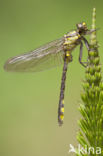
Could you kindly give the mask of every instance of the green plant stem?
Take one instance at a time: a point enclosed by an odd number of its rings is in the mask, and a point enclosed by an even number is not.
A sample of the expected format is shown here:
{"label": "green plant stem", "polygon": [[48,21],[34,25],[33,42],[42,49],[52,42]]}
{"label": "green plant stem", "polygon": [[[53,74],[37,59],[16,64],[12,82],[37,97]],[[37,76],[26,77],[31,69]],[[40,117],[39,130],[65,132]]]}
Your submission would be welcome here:
{"label": "green plant stem", "polygon": [[[85,156],[90,155],[88,156],[93,156],[97,155],[97,148],[98,146],[100,150],[101,148],[101,152],[100,156],[103,156],[103,151],[102,153],[103,147],[103,105],[103,84],[101,80],[101,72],[100,59],[98,50],[98,46],[96,36],[96,31],[93,31],[90,36],[90,49],[88,52],[88,63],[85,74],[85,80],[82,85],[83,87],[83,91],[81,95],[81,96],[83,103],[84,104],[81,104],[79,109],[82,116],[82,117],[79,121],[80,132],[78,133],[77,138],[82,147],[85,147],[86,146],[89,151],[89,147],[93,147],[94,149],[94,151],[92,151],[91,149],[90,154],[86,153],[81,153],[81,155]],[[96,29],[96,10],[97,9],[93,8],[92,27],[92,29]],[[80,156],[80,152],[76,155]]]}

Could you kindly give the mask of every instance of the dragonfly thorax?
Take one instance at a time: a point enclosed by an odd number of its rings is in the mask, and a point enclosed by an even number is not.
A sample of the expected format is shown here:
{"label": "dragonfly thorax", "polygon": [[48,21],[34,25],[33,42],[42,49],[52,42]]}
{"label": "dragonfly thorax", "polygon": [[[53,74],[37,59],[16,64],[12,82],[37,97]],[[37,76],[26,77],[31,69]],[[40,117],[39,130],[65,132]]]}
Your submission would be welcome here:
{"label": "dragonfly thorax", "polygon": [[71,51],[79,44],[79,40],[81,36],[79,34],[77,31],[72,31],[70,32],[65,35],[64,36],[65,40],[64,45],[64,49],[67,50]]}

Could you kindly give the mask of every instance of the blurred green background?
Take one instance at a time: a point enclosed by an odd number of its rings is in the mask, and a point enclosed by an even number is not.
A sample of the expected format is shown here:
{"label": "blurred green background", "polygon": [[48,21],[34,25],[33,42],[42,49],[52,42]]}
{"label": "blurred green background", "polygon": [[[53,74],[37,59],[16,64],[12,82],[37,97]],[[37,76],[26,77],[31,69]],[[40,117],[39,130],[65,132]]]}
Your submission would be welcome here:
{"label": "blurred green background", "polygon": [[[78,110],[79,105],[81,101],[80,98],[80,93],[82,89],[81,84],[84,78],[85,69],[79,64],[78,59],[79,51],[79,47],[76,48],[73,53],[73,62],[69,65],[68,69],[66,85],[65,100],[65,112],[64,125],[61,127],[58,126],[57,119],[57,114],[60,90],[62,70],[62,66],[48,70],[38,73],[8,73],[4,71],[3,66],[6,60],[10,57],[27,52],[40,46],[46,43],[61,37],[67,32],[71,30],[76,28],[76,23],[83,21],[85,21],[90,29],[91,25],[92,11],[92,7],[96,7],[97,13],[97,27],[101,29],[98,30],[98,39],[100,46],[99,50],[101,59],[101,64],[103,64],[103,15],[103,1],[93,0],[27,0],[1,0],[0,3],[0,156],[56,156],[73,155],[72,153],[68,155],[69,144],[74,144],[72,145],[77,146],[76,136],[79,128],[77,122],[80,117],[80,114]],[[84,46],[84,61],[87,55],[86,56],[87,51]]]}

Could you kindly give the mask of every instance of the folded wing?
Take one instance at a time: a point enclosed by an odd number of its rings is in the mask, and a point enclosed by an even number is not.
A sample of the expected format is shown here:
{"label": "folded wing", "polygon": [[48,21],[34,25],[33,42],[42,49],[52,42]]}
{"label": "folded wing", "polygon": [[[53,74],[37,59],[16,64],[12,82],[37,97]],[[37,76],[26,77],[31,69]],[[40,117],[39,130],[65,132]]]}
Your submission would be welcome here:
{"label": "folded wing", "polygon": [[10,59],[5,63],[4,68],[6,71],[15,72],[36,72],[40,71],[54,67],[55,67],[63,63],[63,57],[64,53],[63,50],[63,46],[64,38],[61,38],[46,44],[45,45],[40,47],[41,48],[37,48],[37,49],[30,52],[26,53],[22,55],[17,56]]}

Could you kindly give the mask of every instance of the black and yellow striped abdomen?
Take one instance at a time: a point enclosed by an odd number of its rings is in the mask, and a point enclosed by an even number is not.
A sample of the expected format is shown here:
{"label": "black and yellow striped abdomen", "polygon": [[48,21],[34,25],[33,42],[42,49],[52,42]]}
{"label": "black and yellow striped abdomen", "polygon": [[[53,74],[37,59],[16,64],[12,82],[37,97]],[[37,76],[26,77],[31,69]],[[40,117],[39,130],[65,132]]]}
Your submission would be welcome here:
{"label": "black and yellow striped abdomen", "polygon": [[58,114],[58,120],[60,127],[63,123],[64,115],[64,95],[65,87],[66,75],[68,64],[68,62],[71,62],[72,60],[71,52],[69,51],[65,51],[64,62],[64,64],[62,76],[61,86],[60,95],[59,103]]}

